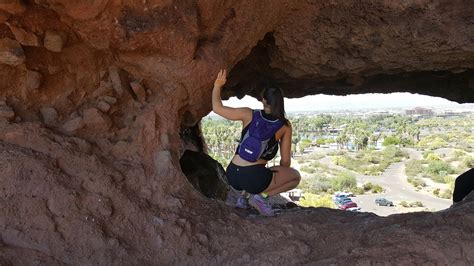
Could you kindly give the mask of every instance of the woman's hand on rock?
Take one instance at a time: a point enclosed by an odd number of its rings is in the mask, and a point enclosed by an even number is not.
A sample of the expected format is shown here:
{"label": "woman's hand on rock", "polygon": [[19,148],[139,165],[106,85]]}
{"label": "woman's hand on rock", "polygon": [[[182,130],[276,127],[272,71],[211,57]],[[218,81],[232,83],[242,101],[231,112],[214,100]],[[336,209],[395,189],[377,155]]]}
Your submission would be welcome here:
{"label": "woman's hand on rock", "polygon": [[215,87],[222,87],[226,82],[226,71],[225,69],[221,69],[218,74],[214,84]]}

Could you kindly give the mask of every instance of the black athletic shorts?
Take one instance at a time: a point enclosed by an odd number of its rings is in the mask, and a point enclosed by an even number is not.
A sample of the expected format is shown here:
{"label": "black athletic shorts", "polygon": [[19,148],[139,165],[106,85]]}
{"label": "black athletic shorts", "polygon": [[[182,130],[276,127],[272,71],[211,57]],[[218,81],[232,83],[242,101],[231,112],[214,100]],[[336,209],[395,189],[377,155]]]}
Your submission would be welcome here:
{"label": "black athletic shorts", "polygon": [[228,167],[227,166],[226,175],[229,184],[235,189],[239,191],[244,190],[249,193],[254,194],[258,194],[266,190],[271,183],[273,175],[272,170],[266,168],[264,164],[253,165],[249,166],[240,166],[233,164],[231,161]]}

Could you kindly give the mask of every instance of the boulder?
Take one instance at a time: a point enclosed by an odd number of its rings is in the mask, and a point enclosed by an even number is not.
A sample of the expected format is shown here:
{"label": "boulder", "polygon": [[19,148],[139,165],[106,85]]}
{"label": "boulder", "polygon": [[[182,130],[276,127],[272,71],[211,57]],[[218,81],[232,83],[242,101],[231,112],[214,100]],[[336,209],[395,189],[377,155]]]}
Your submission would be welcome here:
{"label": "boulder", "polygon": [[111,122],[109,118],[104,114],[102,112],[95,108],[91,108],[84,110],[83,116],[85,125],[89,128],[99,130],[99,131],[106,130],[111,127]]}
{"label": "boulder", "polygon": [[109,111],[111,107],[110,104],[104,101],[100,101],[97,106],[98,109],[105,113]]}
{"label": "boulder", "polygon": [[77,117],[68,121],[63,125],[63,129],[67,132],[69,133],[73,133],[80,129],[84,126],[84,122],[82,117]]}
{"label": "boulder", "polygon": [[54,108],[50,107],[44,107],[40,109],[40,113],[44,123],[47,125],[53,125],[57,123],[58,115],[57,111]]}
{"label": "boulder", "polygon": [[27,90],[31,90],[36,89],[40,87],[42,82],[42,77],[41,73],[37,72],[38,71],[27,70],[26,77],[26,88]]}
{"label": "boulder", "polygon": [[49,30],[45,32],[44,43],[44,47],[49,50],[55,52],[61,52],[66,43],[67,37],[66,33],[58,31],[53,31]]}
{"label": "boulder", "polygon": [[123,95],[123,92],[130,89],[130,85],[125,74],[124,74],[122,70],[115,66],[110,66],[109,69],[109,77],[113,88],[119,96]]}
{"label": "boulder", "polygon": [[143,86],[137,81],[134,81],[130,83],[130,85],[134,93],[137,98],[137,100],[143,103],[146,99],[146,92]]}
{"label": "boulder", "polygon": [[12,66],[17,66],[21,64],[25,61],[25,56],[24,51],[22,47],[19,42],[16,41],[9,38],[2,38],[4,39],[0,39],[0,64],[4,64]]}
{"label": "boulder", "polygon": [[15,114],[13,110],[10,106],[6,105],[0,105],[0,120],[9,120],[13,118],[14,118]]}
{"label": "boulder", "polygon": [[114,97],[110,96],[105,96],[104,95],[103,100],[106,102],[112,105],[116,103],[117,101],[118,100]]}

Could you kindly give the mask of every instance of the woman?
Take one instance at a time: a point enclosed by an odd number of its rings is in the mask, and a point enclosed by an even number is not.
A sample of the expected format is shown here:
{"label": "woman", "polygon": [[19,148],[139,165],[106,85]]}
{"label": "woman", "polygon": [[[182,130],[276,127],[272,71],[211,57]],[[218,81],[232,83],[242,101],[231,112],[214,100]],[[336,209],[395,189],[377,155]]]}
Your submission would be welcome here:
{"label": "woman", "polygon": [[[252,194],[248,200],[251,206],[258,210],[260,214],[273,217],[274,213],[267,201],[268,196],[272,196],[295,188],[299,183],[301,178],[298,171],[290,167],[291,163],[291,144],[292,130],[291,125],[285,116],[283,94],[280,89],[270,88],[264,90],[262,96],[263,110],[253,110],[249,108],[235,108],[224,106],[221,99],[221,90],[226,81],[226,71],[221,69],[215,81],[212,96],[212,101],[213,111],[218,114],[227,119],[235,121],[242,121],[243,128],[241,141],[249,130],[255,123],[251,124],[252,120],[257,118],[268,123],[281,123],[280,127],[276,129],[276,132],[269,138],[262,155],[255,161],[251,161],[243,159],[238,148],[226,171],[229,184],[235,189],[242,192],[237,202],[237,207],[244,208],[248,208],[246,193],[247,192]],[[280,147],[280,166],[266,167],[267,162],[272,159],[276,154],[277,148],[272,153],[270,149],[279,143]]]}

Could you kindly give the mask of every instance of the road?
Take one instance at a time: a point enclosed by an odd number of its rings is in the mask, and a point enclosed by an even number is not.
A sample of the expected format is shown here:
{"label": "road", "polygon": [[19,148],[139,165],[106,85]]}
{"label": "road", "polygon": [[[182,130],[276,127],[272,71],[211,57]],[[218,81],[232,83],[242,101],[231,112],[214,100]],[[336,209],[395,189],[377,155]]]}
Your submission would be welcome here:
{"label": "road", "polygon": [[[438,198],[433,195],[417,192],[413,186],[407,182],[407,178],[404,172],[404,162],[398,162],[390,165],[381,176],[369,176],[350,171],[355,175],[358,183],[361,184],[368,182],[381,185],[385,189],[385,193],[361,195],[352,198],[353,201],[357,203],[360,208],[361,206],[361,211],[374,213],[381,216],[386,216],[391,214],[423,210],[436,211],[448,208],[451,204],[451,200],[449,200]],[[404,208],[400,206],[391,207],[381,206],[377,206],[375,203],[375,199],[382,197],[387,198],[395,203],[395,204],[401,201],[421,201],[425,207],[419,208]],[[347,171],[347,169],[333,164],[330,157],[325,157],[319,161],[333,168]],[[413,149],[406,149],[411,158],[421,159],[421,153]]]}

